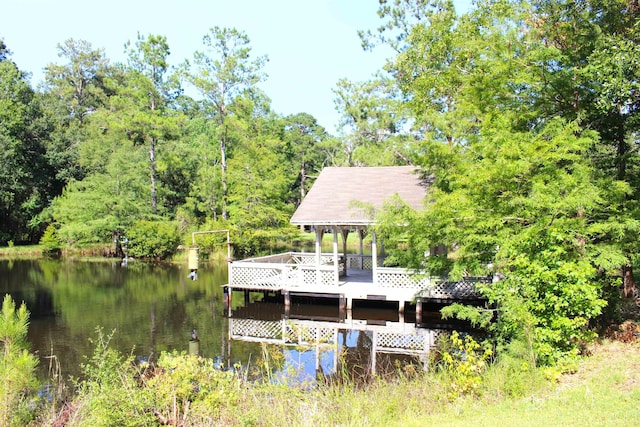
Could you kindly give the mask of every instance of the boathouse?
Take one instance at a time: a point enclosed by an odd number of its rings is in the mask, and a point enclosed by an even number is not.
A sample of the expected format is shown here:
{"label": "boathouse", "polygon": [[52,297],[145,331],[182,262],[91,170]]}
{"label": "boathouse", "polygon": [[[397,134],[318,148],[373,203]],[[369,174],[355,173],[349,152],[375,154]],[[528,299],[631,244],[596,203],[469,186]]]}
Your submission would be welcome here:
{"label": "boathouse", "polygon": [[[419,314],[421,301],[428,299],[450,299],[452,285],[443,280],[433,279],[408,269],[384,266],[384,247],[371,227],[375,222],[377,213],[386,203],[398,198],[415,210],[423,209],[428,184],[413,166],[394,167],[330,167],[323,169],[312,187],[291,218],[291,223],[312,230],[315,234],[315,252],[291,252],[230,262],[229,267],[229,282],[226,289],[229,298],[233,290],[281,292],[284,296],[285,307],[289,306],[291,296],[331,297],[340,299],[340,307],[350,311],[354,300],[378,300],[398,302],[401,314],[406,303],[417,303],[416,310]],[[464,289],[457,285],[455,290],[457,299],[478,298],[473,283],[468,283]],[[327,232],[332,235],[332,252],[322,252],[322,239]],[[358,239],[357,253],[347,253],[347,243],[351,235]],[[365,254],[364,243],[366,235],[370,235],[370,252]]]}

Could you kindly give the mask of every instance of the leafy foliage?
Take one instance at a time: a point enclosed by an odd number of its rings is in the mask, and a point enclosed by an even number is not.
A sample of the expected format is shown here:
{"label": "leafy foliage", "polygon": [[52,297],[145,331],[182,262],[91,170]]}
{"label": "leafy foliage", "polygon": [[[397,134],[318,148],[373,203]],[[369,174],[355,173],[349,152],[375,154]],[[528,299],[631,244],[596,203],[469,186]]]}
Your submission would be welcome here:
{"label": "leafy foliage", "polygon": [[483,349],[479,343],[470,335],[461,336],[457,331],[453,331],[444,344],[445,349],[442,353],[441,367],[443,372],[449,379],[451,388],[449,395],[449,399],[456,399],[462,395],[477,393],[481,384],[482,376],[487,368],[492,352],[490,349]]}
{"label": "leafy foliage", "polygon": [[135,257],[164,259],[174,254],[178,246],[181,242],[181,237],[176,223],[167,221],[137,221],[131,227],[127,229],[126,234],[129,240],[128,254]]}
{"label": "leafy foliage", "polygon": [[31,399],[30,392],[37,384],[35,372],[38,362],[37,357],[29,353],[28,349],[27,336],[29,320],[29,314],[24,303],[16,311],[16,306],[10,295],[5,295],[2,305],[2,311],[0,315],[0,376],[2,380],[0,384],[0,423],[4,426],[25,425],[33,415],[29,409],[28,405]]}

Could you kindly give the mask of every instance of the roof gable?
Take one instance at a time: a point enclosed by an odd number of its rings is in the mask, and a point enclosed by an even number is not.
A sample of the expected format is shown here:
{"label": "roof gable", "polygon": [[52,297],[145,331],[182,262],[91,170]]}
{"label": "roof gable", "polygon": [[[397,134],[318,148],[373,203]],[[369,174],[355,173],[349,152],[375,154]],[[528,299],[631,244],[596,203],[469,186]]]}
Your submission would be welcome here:
{"label": "roof gable", "polygon": [[362,206],[372,206],[377,210],[382,208],[383,204],[396,194],[413,208],[418,210],[422,209],[426,191],[426,185],[420,178],[415,167],[411,166],[395,166],[393,167],[328,167],[323,169],[310,190],[292,217],[291,223],[297,225],[368,225],[374,222]]}

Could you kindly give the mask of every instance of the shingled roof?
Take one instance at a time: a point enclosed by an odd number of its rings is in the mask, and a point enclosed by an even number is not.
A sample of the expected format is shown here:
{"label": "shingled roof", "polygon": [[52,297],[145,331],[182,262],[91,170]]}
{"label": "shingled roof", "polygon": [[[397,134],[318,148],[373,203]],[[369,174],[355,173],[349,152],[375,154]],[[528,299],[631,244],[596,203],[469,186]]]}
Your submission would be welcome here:
{"label": "shingled roof", "polygon": [[411,166],[401,166],[399,167],[328,167],[323,169],[310,190],[292,217],[290,222],[295,225],[307,225],[311,226],[326,225],[345,225],[349,226],[364,225],[369,225],[374,222],[367,209],[361,206],[371,206],[379,210],[386,201],[396,194],[413,208],[418,210],[423,207],[423,200],[426,194],[426,185],[420,178],[415,167]]}

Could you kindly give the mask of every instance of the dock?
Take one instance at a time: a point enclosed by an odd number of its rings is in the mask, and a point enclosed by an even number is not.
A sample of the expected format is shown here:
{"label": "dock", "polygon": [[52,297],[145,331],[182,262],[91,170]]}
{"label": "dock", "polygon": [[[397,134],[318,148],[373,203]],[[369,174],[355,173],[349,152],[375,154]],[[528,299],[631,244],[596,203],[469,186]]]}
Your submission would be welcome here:
{"label": "dock", "polygon": [[[229,263],[229,283],[225,286],[226,306],[230,308],[233,291],[242,291],[247,299],[250,292],[277,293],[283,294],[285,309],[290,307],[292,297],[329,298],[338,299],[340,310],[351,311],[354,301],[391,301],[397,303],[399,312],[403,314],[406,304],[415,304],[417,315],[420,316],[424,302],[482,301],[482,296],[476,287],[477,283],[490,283],[490,278],[468,278],[462,281],[450,281],[439,278],[429,277],[408,269],[384,267],[374,267],[372,257],[367,255],[349,254],[335,258],[333,254],[323,254],[319,257],[314,253],[287,252],[280,254],[242,260]],[[319,258],[321,262],[319,265],[314,262]]]}
{"label": "dock", "polygon": [[[416,316],[420,317],[424,302],[482,301],[482,296],[476,284],[490,282],[490,277],[468,278],[458,281],[429,276],[420,271],[389,266],[385,262],[385,236],[378,236],[376,229],[376,213],[390,203],[403,205],[416,211],[423,209],[427,190],[433,178],[423,176],[414,166],[391,166],[387,167],[328,167],[323,169],[290,220],[290,224],[315,232],[315,250],[311,252],[290,252],[229,262],[229,281],[225,288],[226,304],[230,309],[233,292],[242,291],[247,299],[250,292],[280,293],[283,297],[286,310],[290,307],[292,297],[336,298],[339,302],[340,310],[350,311],[355,301],[392,301],[398,303],[398,309],[402,314],[407,303],[416,304]],[[440,245],[425,253],[424,257],[447,255],[447,248]],[[323,252],[323,236],[332,233],[332,247],[330,252]],[[348,251],[348,235],[356,236],[359,243]]]}

